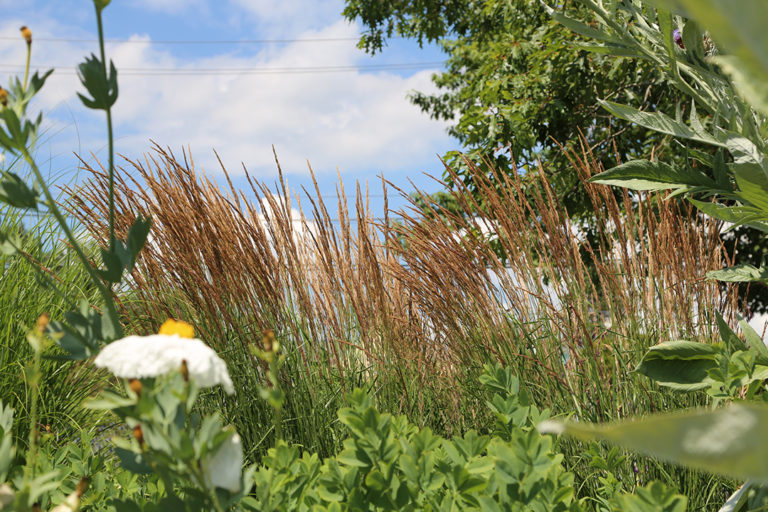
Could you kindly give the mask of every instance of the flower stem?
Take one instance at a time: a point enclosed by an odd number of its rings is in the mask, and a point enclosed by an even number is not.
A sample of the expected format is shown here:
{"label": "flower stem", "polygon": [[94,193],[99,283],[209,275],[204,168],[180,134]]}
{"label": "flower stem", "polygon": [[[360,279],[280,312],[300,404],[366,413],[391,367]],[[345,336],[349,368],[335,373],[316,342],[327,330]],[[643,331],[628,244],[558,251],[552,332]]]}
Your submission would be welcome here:
{"label": "flower stem", "polygon": [[225,512],[223,508],[218,499],[215,488],[209,488],[206,482],[203,470],[195,465],[194,462],[190,462],[189,466],[192,473],[196,478],[200,487],[207,490],[212,502],[216,512]]}
{"label": "flower stem", "polygon": [[[275,448],[282,438],[282,403],[279,403],[274,407],[275,411],[274,419],[275,423]],[[278,357],[275,353],[273,359],[269,362],[270,370],[270,380],[272,381],[272,385],[279,390],[278,371],[279,373]]]}
{"label": "flower stem", "polygon": [[58,207],[40,171],[28,150],[25,147],[22,151],[22,156],[29,165],[35,175],[37,181],[45,196],[47,206],[56,219],[70,244],[86,270],[92,282],[99,292],[105,303],[106,313],[112,321],[115,329],[115,336],[118,338],[122,337],[122,328],[118,320],[118,316],[111,289],[104,284],[84,252],[71,229],[69,227],[61,211]]}
{"label": "flower stem", "polygon": [[31,57],[31,44],[27,44],[26,61],[24,76],[23,83],[23,90],[26,92],[29,74],[30,65]]}
{"label": "flower stem", "polygon": [[[108,181],[109,191],[108,195],[109,205],[109,243],[110,253],[114,250],[115,237],[114,230],[115,207],[114,204],[114,144],[111,107],[107,105],[106,110],[108,138]],[[102,69],[105,79],[107,76],[107,68],[105,52],[103,26],[101,10],[96,6],[96,13],[98,29],[98,33],[100,52]]]}

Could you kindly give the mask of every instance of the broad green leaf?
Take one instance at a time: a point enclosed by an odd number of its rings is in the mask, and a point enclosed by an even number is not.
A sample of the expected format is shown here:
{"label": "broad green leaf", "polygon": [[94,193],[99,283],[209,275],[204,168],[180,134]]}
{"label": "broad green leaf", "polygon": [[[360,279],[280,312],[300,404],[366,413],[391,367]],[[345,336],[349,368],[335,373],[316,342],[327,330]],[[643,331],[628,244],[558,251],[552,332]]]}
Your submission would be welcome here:
{"label": "broad green leaf", "polygon": [[6,233],[0,232],[0,253],[7,256],[11,256],[17,253],[18,249],[21,245],[21,239],[17,233]]}
{"label": "broad green leaf", "polygon": [[688,200],[704,213],[718,219],[732,224],[723,231],[728,231],[737,227],[743,225],[768,233],[768,213],[752,206],[726,206],[721,204],[696,200],[689,197]]}
{"label": "broad green leaf", "polygon": [[668,341],[655,346],[648,350],[640,364],[635,371],[644,375],[661,385],[680,390],[688,391],[706,388],[714,381],[706,375],[708,371],[717,366],[715,356],[722,352],[718,347],[708,344],[686,341]]}
{"label": "broad green leaf", "polygon": [[731,79],[734,86],[739,95],[753,107],[759,110],[764,114],[768,114],[768,81],[762,80],[757,76],[751,73],[749,69],[741,65],[741,63],[737,58],[730,56],[717,56],[712,58],[716,62]]}
{"label": "broad green leaf", "polygon": [[635,190],[665,190],[675,188],[701,187],[716,188],[716,184],[706,175],[691,168],[683,169],[671,166],[663,162],[643,160],[633,160],[593,176],[589,181],[601,184],[619,186]]}
{"label": "broad green leaf", "polygon": [[751,482],[745,482],[738,490],[731,495],[724,505],[720,508],[718,512],[736,512],[743,509],[742,508],[746,503],[749,495],[748,492],[751,486]]}
{"label": "broad green leaf", "polygon": [[732,164],[732,167],[738,188],[738,195],[747,202],[767,213],[768,213],[768,178],[759,164],[755,163]]}
{"label": "broad green leaf", "polygon": [[641,419],[604,425],[568,422],[547,421],[537,426],[542,433],[567,434],[586,441],[602,440],[612,442],[633,450],[675,463],[740,479],[753,479],[761,483],[768,483],[768,442],[764,442],[768,431],[768,406],[749,403],[741,403],[714,410],[691,410],[679,413],[649,416]]}
{"label": "broad green leaf", "polygon": [[757,358],[757,362],[764,365],[768,365],[768,350],[762,338],[749,324],[745,319],[741,319],[738,324],[743,333],[747,343],[752,351],[756,353]]}
{"label": "broad green leaf", "polygon": [[113,450],[120,460],[122,467],[134,473],[141,474],[147,474],[152,473],[152,469],[141,454],[129,450],[121,447],[114,447]]}
{"label": "broad green leaf", "polygon": [[730,353],[740,350],[744,350],[748,347],[744,343],[725,321],[719,311],[715,311],[721,340],[723,341],[728,348]]}
{"label": "broad green leaf", "polygon": [[709,279],[713,279],[726,282],[743,282],[764,281],[768,280],[768,269],[762,267],[758,268],[749,264],[743,263],[720,270],[707,272],[706,277]]}
{"label": "broad green leaf", "polygon": [[725,145],[709,134],[696,132],[690,127],[682,123],[675,120],[664,114],[659,112],[654,113],[641,111],[628,106],[608,101],[601,100],[600,104],[611,113],[616,116],[644,127],[648,129],[678,137],[718,146]]}

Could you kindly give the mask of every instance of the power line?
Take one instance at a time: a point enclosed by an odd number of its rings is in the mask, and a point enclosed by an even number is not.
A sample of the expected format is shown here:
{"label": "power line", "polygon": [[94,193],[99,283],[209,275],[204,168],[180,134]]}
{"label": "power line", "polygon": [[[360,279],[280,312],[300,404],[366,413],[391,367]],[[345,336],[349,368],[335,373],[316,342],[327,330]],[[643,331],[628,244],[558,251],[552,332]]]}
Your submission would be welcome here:
{"label": "power line", "polygon": [[[225,44],[229,45],[234,44],[271,44],[294,43],[336,42],[349,41],[358,41],[361,37],[339,37],[337,38],[299,38],[277,39],[252,39],[230,40],[147,40],[125,39],[105,39],[105,43],[153,44],[168,45],[218,45]],[[34,42],[59,42],[82,43],[98,43],[98,39],[72,38],[55,38],[35,37]],[[0,40],[19,40],[20,36],[0,36]]]}
{"label": "power line", "polygon": [[[120,68],[118,73],[122,75],[145,76],[182,75],[243,75],[298,74],[331,73],[365,71],[413,70],[430,68],[443,65],[445,61],[432,61],[430,62],[420,62],[408,63],[335,66],[282,67],[221,68]],[[77,68],[68,66],[61,66],[39,65],[40,69],[51,68],[59,71],[63,74],[73,74],[77,73]],[[23,67],[16,65],[0,64],[3,71],[22,71]]]}

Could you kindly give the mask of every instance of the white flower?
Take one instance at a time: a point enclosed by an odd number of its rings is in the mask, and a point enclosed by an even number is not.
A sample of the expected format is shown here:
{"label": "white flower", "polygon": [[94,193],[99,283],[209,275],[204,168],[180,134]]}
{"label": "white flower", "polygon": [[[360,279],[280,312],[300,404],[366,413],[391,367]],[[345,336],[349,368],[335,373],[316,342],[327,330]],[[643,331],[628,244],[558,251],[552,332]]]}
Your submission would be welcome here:
{"label": "white flower", "polygon": [[236,432],[222,444],[212,456],[210,454],[203,459],[203,468],[205,473],[206,485],[211,489],[218,487],[226,489],[233,493],[239,492],[241,488],[241,470],[243,463],[243,455],[241,439]]}
{"label": "white flower", "polygon": [[94,363],[97,367],[109,369],[114,375],[124,378],[140,378],[154,377],[179,370],[185,360],[190,378],[198,387],[208,387],[221,384],[227,393],[232,394],[234,389],[224,361],[213,350],[200,340],[195,338],[184,338],[177,335],[158,334],[147,336],[129,336],[116,341],[106,346],[95,358]]}

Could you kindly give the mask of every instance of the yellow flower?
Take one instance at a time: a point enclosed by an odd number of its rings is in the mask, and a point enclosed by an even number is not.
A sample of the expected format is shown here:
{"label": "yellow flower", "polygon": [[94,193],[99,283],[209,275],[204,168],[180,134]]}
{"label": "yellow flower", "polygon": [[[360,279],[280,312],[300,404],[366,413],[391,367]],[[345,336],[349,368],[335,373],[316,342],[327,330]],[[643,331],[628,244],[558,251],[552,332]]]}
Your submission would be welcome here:
{"label": "yellow flower", "polygon": [[22,35],[28,45],[32,43],[32,33],[30,29],[26,26],[22,26],[20,29]]}
{"label": "yellow flower", "polygon": [[194,329],[192,325],[183,321],[177,321],[173,319],[167,319],[160,328],[158,334],[165,335],[177,335],[182,338],[187,338],[191,339],[194,338]]}

